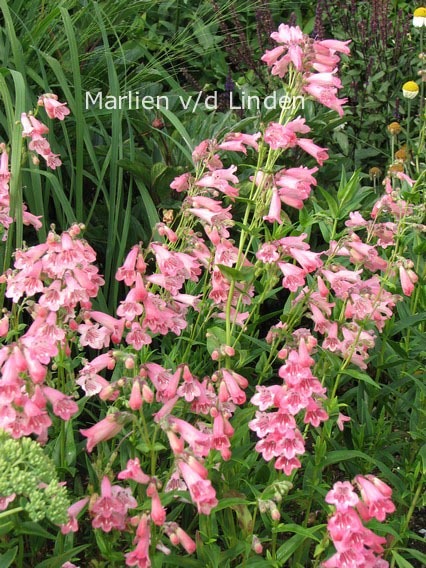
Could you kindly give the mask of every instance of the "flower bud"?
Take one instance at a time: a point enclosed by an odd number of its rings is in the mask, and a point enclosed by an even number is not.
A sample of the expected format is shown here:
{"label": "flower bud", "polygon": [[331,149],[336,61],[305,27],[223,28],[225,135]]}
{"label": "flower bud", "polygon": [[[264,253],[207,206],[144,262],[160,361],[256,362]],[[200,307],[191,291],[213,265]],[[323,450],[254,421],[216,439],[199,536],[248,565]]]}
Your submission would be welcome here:
{"label": "flower bud", "polygon": [[396,136],[400,133],[402,129],[401,125],[397,122],[391,122],[387,127],[387,128],[389,132],[392,136]]}
{"label": "flower bud", "polygon": [[418,84],[413,81],[409,81],[403,84],[402,90],[403,96],[408,99],[413,99],[417,96],[419,92],[419,88]]}

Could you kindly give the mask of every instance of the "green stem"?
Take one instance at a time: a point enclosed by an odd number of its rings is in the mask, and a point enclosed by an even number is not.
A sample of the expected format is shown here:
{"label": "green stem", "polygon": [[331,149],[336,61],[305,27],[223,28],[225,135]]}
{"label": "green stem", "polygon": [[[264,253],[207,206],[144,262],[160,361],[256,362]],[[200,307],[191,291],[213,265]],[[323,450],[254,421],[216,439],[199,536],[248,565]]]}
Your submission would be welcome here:
{"label": "green stem", "polygon": [[0,519],[6,518],[8,516],[12,516],[10,515],[16,514],[24,510],[23,507],[15,507],[17,508],[7,510],[5,511],[0,513]]}

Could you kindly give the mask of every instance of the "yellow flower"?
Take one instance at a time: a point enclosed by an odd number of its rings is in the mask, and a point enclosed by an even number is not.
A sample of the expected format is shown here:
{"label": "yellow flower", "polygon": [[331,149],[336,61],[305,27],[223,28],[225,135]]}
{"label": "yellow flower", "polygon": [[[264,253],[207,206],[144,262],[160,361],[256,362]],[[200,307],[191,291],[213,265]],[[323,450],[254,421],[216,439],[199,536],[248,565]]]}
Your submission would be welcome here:
{"label": "yellow flower", "polygon": [[402,89],[403,95],[405,98],[412,99],[416,97],[419,92],[419,88],[418,84],[413,81],[408,81],[403,85]]}
{"label": "yellow flower", "polygon": [[382,176],[382,171],[377,167],[371,167],[369,171],[369,175],[371,179],[375,179]]}
{"label": "yellow flower", "polygon": [[426,8],[422,7],[418,7],[414,12],[413,17],[413,25],[416,27],[421,27],[426,26]]}
{"label": "yellow flower", "polygon": [[404,168],[402,164],[400,163],[394,163],[389,167],[388,172],[390,174],[395,174],[399,172],[403,172],[404,170]]}
{"label": "yellow flower", "polygon": [[400,133],[402,129],[399,123],[397,122],[391,122],[387,127],[387,128],[389,132],[392,136],[396,136]]}
{"label": "yellow flower", "polygon": [[404,162],[407,158],[406,146],[404,144],[404,146],[400,148],[396,153],[395,151],[395,158],[396,160]]}

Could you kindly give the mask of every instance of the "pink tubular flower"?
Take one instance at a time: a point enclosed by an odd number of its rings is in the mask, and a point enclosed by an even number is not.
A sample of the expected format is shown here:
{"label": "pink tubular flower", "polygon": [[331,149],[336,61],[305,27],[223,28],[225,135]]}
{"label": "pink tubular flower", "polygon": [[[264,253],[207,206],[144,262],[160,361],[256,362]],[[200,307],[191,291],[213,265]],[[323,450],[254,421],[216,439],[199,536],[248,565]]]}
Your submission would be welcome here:
{"label": "pink tubular flower", "polygon": [[0,511],[3,511],[7,509],[8,505],[12,502],[13,502],[16,497],[16,495],[17,494],[13,493],[8,496],[4,497],[0,497]]}
{"label": "pink tubular flower", "polygon": [[117,478],[121,480],[126,479],[130,479],[138,483],[143,484],[148,484],[151,478],[146,474],[142,470],[140,466],[140,462],[138,458],[130,459],[127,463],[126,469],[122,471],[118,474]]}
{"label": "pink tubular flower", "polygon": [[211,511],[218,503],[214,489],[209,480],[202,477],[197,471],[195,467],[196,462],[195,461],[190,465],[183,461],[178,461],[178,466],[181,473],[190,493],[192,500],[197,505],[198,513],[208,515]]}
{"label": "pink tubular flower", "polygon": [[66,421],[70,420],[71,417],[78,412],[79,409],[77,403],[70,397],[53,388],[46,386],[42,388],[43,393],[46,398],[52,405],[54,414]]}
{"label": "pink tubular flower", "polygon": [[280,196],[276,187],[272,188],[272,197],[269,210],[268,215],[263,217],[263,219],[271,223],[276,222],[281,225],[282,224],[281,215],[280,217],[281,211],[281,201]]}
{"label": "pink tubular flower", "polygon": [[151,568],[151,562],[149,556],[150,534],[150,525],[147,515],[142,515],[136,531],[136,538],[135,536],[136,548],[132,551],[125,554],[126,562],[126,566],[136,566],[139,568]]}
{"label": "pink tubular flower", "polygon": [[138,255],[140,251],[140,245],[134,245],[129,252],[127,256],[123,265],[118,268],[115,278],[119,281],[124,281],[126,286],[131,286],[134,284],[136,277],[136,263]]}
{"label": "pink tubular flower", "polygon": [[92,525],[95,528],[100,528],[105,532],[109,532],[113,529],[124,530],[128,508],[135,508],[137,504],[136,500],[127,494],[129,490],[125,490],[118,486],[112,487],[108,477],[104,476],[101,485],[101,495],[89,508],[90,512],[93,516]]}
{"label": "pink tubular flower", "polygon": [[303,201],[309,197],[311,190],[311,185],[316,186],[317,183],[312,174],[316,172],[318,168],[309,169],[304,167],[300,167],[296,168],[290,168],[287,170],[282,170],[275,175],[275,183],[279,190],[278,190],[281,200],[286,204],[301,210],[303,206]]}
{"label": "pink tubular flower", "polygon": [[305,138],[299,138],[297,141],[297,145],[303,149],[306,152],[315,158],[320,166],[322,166],[323,162],[329,158],[329,156],[327,152],[327,148],[322,148],[315,144],[311,139]]}
{"label": "pink tubular flower", "polygon": [[282,262],[278,262],[278,266],[284,275],[282,282],[282,286],[288,289],[292,292],[296,292],[299,287],[305,285],[305,279],[307,272],[306,270],[290,263]]}
{"label": "pink tubular flower", "polygon": [[65,535],[71,532],[78,532],[78,524],[77,517],[89,501],[88,496],[78,501],[72,505],[68,509],[69,521],[65,524],[61,525],[61,533]]}
{"label": "pink tubular flower", "polygon": [[151,519],[157,526],[161,526],[165,523],[166,517],[166,510],[162,505],[156,487],[155,483],[151,482],[148,486],[146,493],[147,493],[147,496],[151,498]]}
{"label": "pink tubular flower", "polygon": [[260,131],[253,135],[236,132],[232,132],[227,134],[226,134],[223,142],[219,144],[217,148],[219,149],[231,151],[238,151],[247,154],[247,151],[245,146],[249,146],[253,148],[258,152],[258,146],[257,141],[261,136]]}
{"label": "pink tubular flower", "polygon": [[288,130],[285,126],[278,123],[271,123],[266,129],[264,137],[264,141],[274,150],[279,149],[286,149],[295,146],[297,142],[297,138],[295,134],[290,130]]}
{"label": "pink tubular flower", "polygon": [[325,502],[330,504],[334,504],[337,510],[345,510],[350,507],[355,507],[359,501],[358,497],[354,491],[354,486],[348,481],[343,482],[337,482],[334,484],[333,489],[328,492],[325,498]]}
{"label": "pink tubular flower", "polygon": [[392,490],[389,486],[374,476],[370,475],[365,477],[359,475],[354,478],[360,490],[363,501],[358,503],[357,508],[363,519],[367,521],[374,517],[380,521],[385,521],[386,515],[395,511],[395,506],[391,500]]}
{"label": "pink tubular flower", "polygon": [[90,453],[97,444],[110,439],[117,435],[122,429],[124,425],[124,422],[121,418],[121,413],[115,413],[109,415],[105,418],[90,428],[80,430],[80,433],[84,436],[88,438],[87,443],[87,451]]}
{"label": "pink tubular flower", "polygon": [[403,292],[406,296],[411,296],[414,289],[414,287],[418,280],[418,276],[416,274],[412,269],[408,268],[408,269],[401,265],[399,268],[399,272],[401,285]]}
{"label": "pink tubular flower", "polygon": [[192,554],[195,552],[196,548],[196,544],[192,538],[180,527],[177,527],[176,531],[176,535],[179,542],[188,554]]}
{"label": "pink tubular flower", "polygon": [[38,105],[40,106],[44,106],[47,114],[51,119],[57,118],[59,120],[64,120],[65,116],[70,115],[70,110],[66,107],[67,103],[60,103],[57,96],[50,93],[39,96]]}
{"label": "pink tubular flower", "polygon": [[[328,520],[327,529],[337,552],[326,561],[322,563],[322,568],[356,568],[360,567],[369,568],[388,568],[388,563],[380,557],[384,553],[383,545],[387,540],[365,527],[355,509],[361,513],[360,507],[366,505],[359,500],[352,484],[348,482],[336,482],[325,498],[326,502],[334,505],[337,509]],[[385,494],[390,497],[391,489],[385,484],[372,476],[367,477],[374,479],[376,484],[381,486]],[[359,487],[357,478],[363,476],[357,476],[355,481]],[[368,520],[361,514],[364,520]]]}
{"label": "pink tubular flower", "polygon": [[238,178],[233,174],[238,170],[236,166],[232,165],[226,169],[217,169],[208,174],[204,175],[201,179],[196,182],[196,186],[207,188],[216,189],[220,191],[231,198],[238,197],[238,189],[230,185],[228,182],[235,183],[239,182]]}
{"label": "pink tubular flower", "polygon": [[321,41],[317,42],[319,46],[325,47],[332,52],[337,51],[349,55],[350,53],[350,49],[348,46],[349,43],[351,43],[351,40],[343,41],[332,39],[321,40]]}
{"label": "pink tubular flower", "polygon": [[342,414],[343,413],[339,413],[338,418],[336,422],[338,427],[340,431],[343,431],[344,429],[344,423],[346,422],[350,422],[351,420],[351,418]]}
{"label": "pink tubular flower", "polygon": [[170,185],[171,189],[173,189],[178,192],[188,191],[189,187],[189,183],[191,175],[190,173],[185,173],[178,176],[176,177]]}

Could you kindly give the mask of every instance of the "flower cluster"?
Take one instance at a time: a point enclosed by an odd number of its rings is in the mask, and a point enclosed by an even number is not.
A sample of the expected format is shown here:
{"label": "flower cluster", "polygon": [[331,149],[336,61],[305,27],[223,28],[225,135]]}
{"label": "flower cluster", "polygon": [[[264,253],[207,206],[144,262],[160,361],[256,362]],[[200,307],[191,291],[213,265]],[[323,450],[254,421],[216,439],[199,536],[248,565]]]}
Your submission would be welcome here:
{"label": "flower cluster", "polygon": [[386,515],[395,511],[395,507],[391,500],[392,490],[389,486],[375,476],[370,475],[364,476],[358,475],[354,480],[360,492],[361,498],[356,493],[352,484],[348,481],[335,483],[332,490],[327,493],[325,501],[335,507],[335,511],[328,521],[327,528],[336,550],[335,554],[321,564],[325,568],[357,568],[361,566],[368,568],[386,568],[390,564],[381,557],[384,551],[383,546],[386,542],[386,539],[377,535],[362,524],[374,518],[381,522],[385,520]]}
{"label": "flower cluster", "polygon": [[[219,502],[209,474],[209,466],[231,458],[234,414],[246,401],[252,379],[259,381],[251,402],[258,410],[248,426],[259,438],[255,450],[288,476],[301,466],[308,426],[318,427],[333,414],[315,362],[325,350],[330,359],[336,356],[365,370],[369,351],[400,297],[387,290],[387,281],[397,265],[404,294],[410,295],[417,278],[410,263],[394,250],[398,229],[411,209],[389,179],[368,220],[359,211],[352,213],[340,235],[335,224],[326,251],[311,251],[307,233],[290,234],[284,207],[301,210],[316,184],[317,167],[283,167],[277,162],[284,153],[300,148],[321,167],[329,152],[304,136],[311,131],[305,120],[293,110],[254,134],[230,132],[221,139],[202,140],[192,153],[194,171],[177,176],[170,188],[183,195],[179,222],[167,217],[155,227],[156,241],[134,244],[114,278],[127,288],[113,316],[93,308],[92,303],[104,281],[95,266],[95,252],[81,236],[81,226],[74,225],[59,237],[52,229],[45,243],[16,252],[14,269],[5,273],[6,298],[25,307],[33,320],[24,333],[0,349],[0,426],[16,438],[34,434],[44,443],[52,421],[48,411],[67,421],[79,410],[73,398],[78,386],[86,397],[96,396],[109,404],[106,416],[81,431],[89,454],[101,443],[121,436],[132,457],[116,478],[131,487],[112,482],[111,463],[99,476],[100,491],[73,503],[62,526],[63,535],[78,530],[78,517],[86,507],[94,528],[105,532],[128,531],[134,534],[132,550],[125,555],[126,566],[150,567],[149,549],[153,541],[158,550],[170,553],[162,538],[192,554],[196,545],[166,510],[172,492],[178,501],[188,501],[178,493],[187,491],[199,514],[208,516]],[[336,74],[340,53],[349,54],[348,42],[311,40],[297,27],[282,26],[272,36],[280,45],[263,57],[275,76],[290,75],[293,86],[341,114],[345,100],[336,97],[340,84]],[[360,519],[379,518],[392,510],[389,489],[374,478],[357,476],[362,501],[348,484],[337,484],[327,498],[337,509],[328,526],[338,553],[323,566],[355,566],[359,559],[367,565],[381,549],[381,539],[363,526]],[[253,370],[245,364],[246,354],[239,343],[267,297],[274,296],[277,283],[288,301],[280,321],[267,333],[265,347],[270,349],[265,371],[278,356],[280,384],[265,385],[261,365]],[[74,345],[101,351],[89,361],[85,359],[76,379],[64,394],[51,379],[51,362],[69,356]],[[44,135],[47,129],[30,114],[21,119],[32,150],[56,164]],[[171,468],[167,477],[155,472],[157,435],[170,444]],[[52,95],[44,95],[39,102],[51,118],[63,119],[70,111]],[[227,161],[230,152],[259,154],[259,164],[249,172]],[[131,446],[137,436],[151,452],[150,474],[143,471],[139,457],[140,445]],[[161,355],[161,344],[170,333],[185,350]],[[265,498],[261,506],[279,520],[278,497],[290,487],[288,483],[273,500]],[[8,334],[8,315],[0,324],[0,336]],[[402,184],[413,182],[401,171],[396,178]],[[242,222],[238,222],[238,206],[247,205]],[[260,554],[263,545],[254,538],[253,549]],[[350,418],[339,415],[338,428]],[[207,341],[196,341],[197,334],[205,333]],[[382,493],[381,501],[370,486]],[[198,357],[191,357],[196,345]]]}
{"label": "flower cluster", "polygon": [[[2,240],[5,241],[7,238],[9,226],[14,222],[14,212],[10,211],[10,202],[9,183],[10,179],[9,162],[9,156],[7,152],[5,144],[1,143],[0,148],[1,155],[0,156],[0,232]],[[22,205],[22,217],[24,225],[32,225],[37,231],[42,226],[39,218],[28,211],[25,204]]]}
{"label": "flower cluster", "polygon": [[302,92],[306,93],[325,106],[336,111],[342,116],[343,112],[342,106],[346,103],[348,99],[338,99],[336,95],[342,85],[336,74],[340,58],[337,53],[350,54],[348,45],[350,41],[343,42],[336,40],[313,40],[304,34],[299,27],[291,27],[282,23],[277,30],[271,36],[279,45],[275,48],[266,52],[262,58],[272,69],[272,74],[283,78],[289,71],[290,67],[303,75]]}
{"label": "flower cluster", "polygon": [[[23,129],[22,136],[31,139],[28,145],[29,150],[41,156],[45,159],[47,167],[54,170],[62,164],[59,155],[53,153],[49,143],[45,136],[49,132],[49,128],[35,117],[32,113],[21,113],[21,122]],[[65,103],[59,103],[57,95],[49,93],[40,96],[38,100],[38,105],[44,107],[49,118],[54,119],[63,120],[70,112]],[[39,163],[35,155],[33,159],[34,163]]]}
{"label": "flower cluster", "polygon": [[55,466],[52,460],[46,456],[41,447],[33,440],[27,437],[16,441],[3,431],[0,431],[0,440],[2,451],[0,457],[0,512],[6,509],[11,502],[19,502],[32,521],[37,522],[45,518],[56,524],[64,523],[66,517],[66,510],[68,506],[67,490],[59,481]]}
{"label": "flower cluster", "polygon": [[[314,361],[309,354],[308,345],[303,337],[299,341],[299,350],[291,350],[286,359],[286,363],[279,368],[279,375],[284,381],[283,386],[274,385],[269,387],[257,386],[257,392],[250,401],[260,409],[256,413],[256,418],[249,423],[249,428],[257,433],[260,440],[256,446],[256,450],[261,453],[266,462],[276,457],[275,467],[284,471],[285,475],[290,475],[293,469],[301,467],[301,463],[297,456],[305,453],[305,445],[303,436],[297,426],[295,417],[304,410],[304,423],[317,427],[323,421],[328,420],[328,414],[322,407],[322,401],[325,391],[320,382],[310,371]],[[277,408],[272,412],[264,412],[272,408]]]}
{"label": "flower cluster", "polygon": [[[79,307],[87,309],[91,307],[90,299],[96,296],[103,281],[93,263],[97,255],[84,239],[77,238],[82,229],[76,224],[60,236],[51,231],[46,242],[29,248],[16,251],[14,268],[7,271],[3,278],[6,282],[6,297],[17,303],[24,298],[33,321],[19,339],[0,348],[0,426],[15,438],[36,434],[40,442],[46,442],[48,427],[52,424],[46,406],[50,404],[54,415],[68,421],[79,409],[73,398],[46,384],[49,363],[61,353],[70,354],[69,331],[78,327]],[[6,319],[2,336],[7,334],[8,323]]]}

